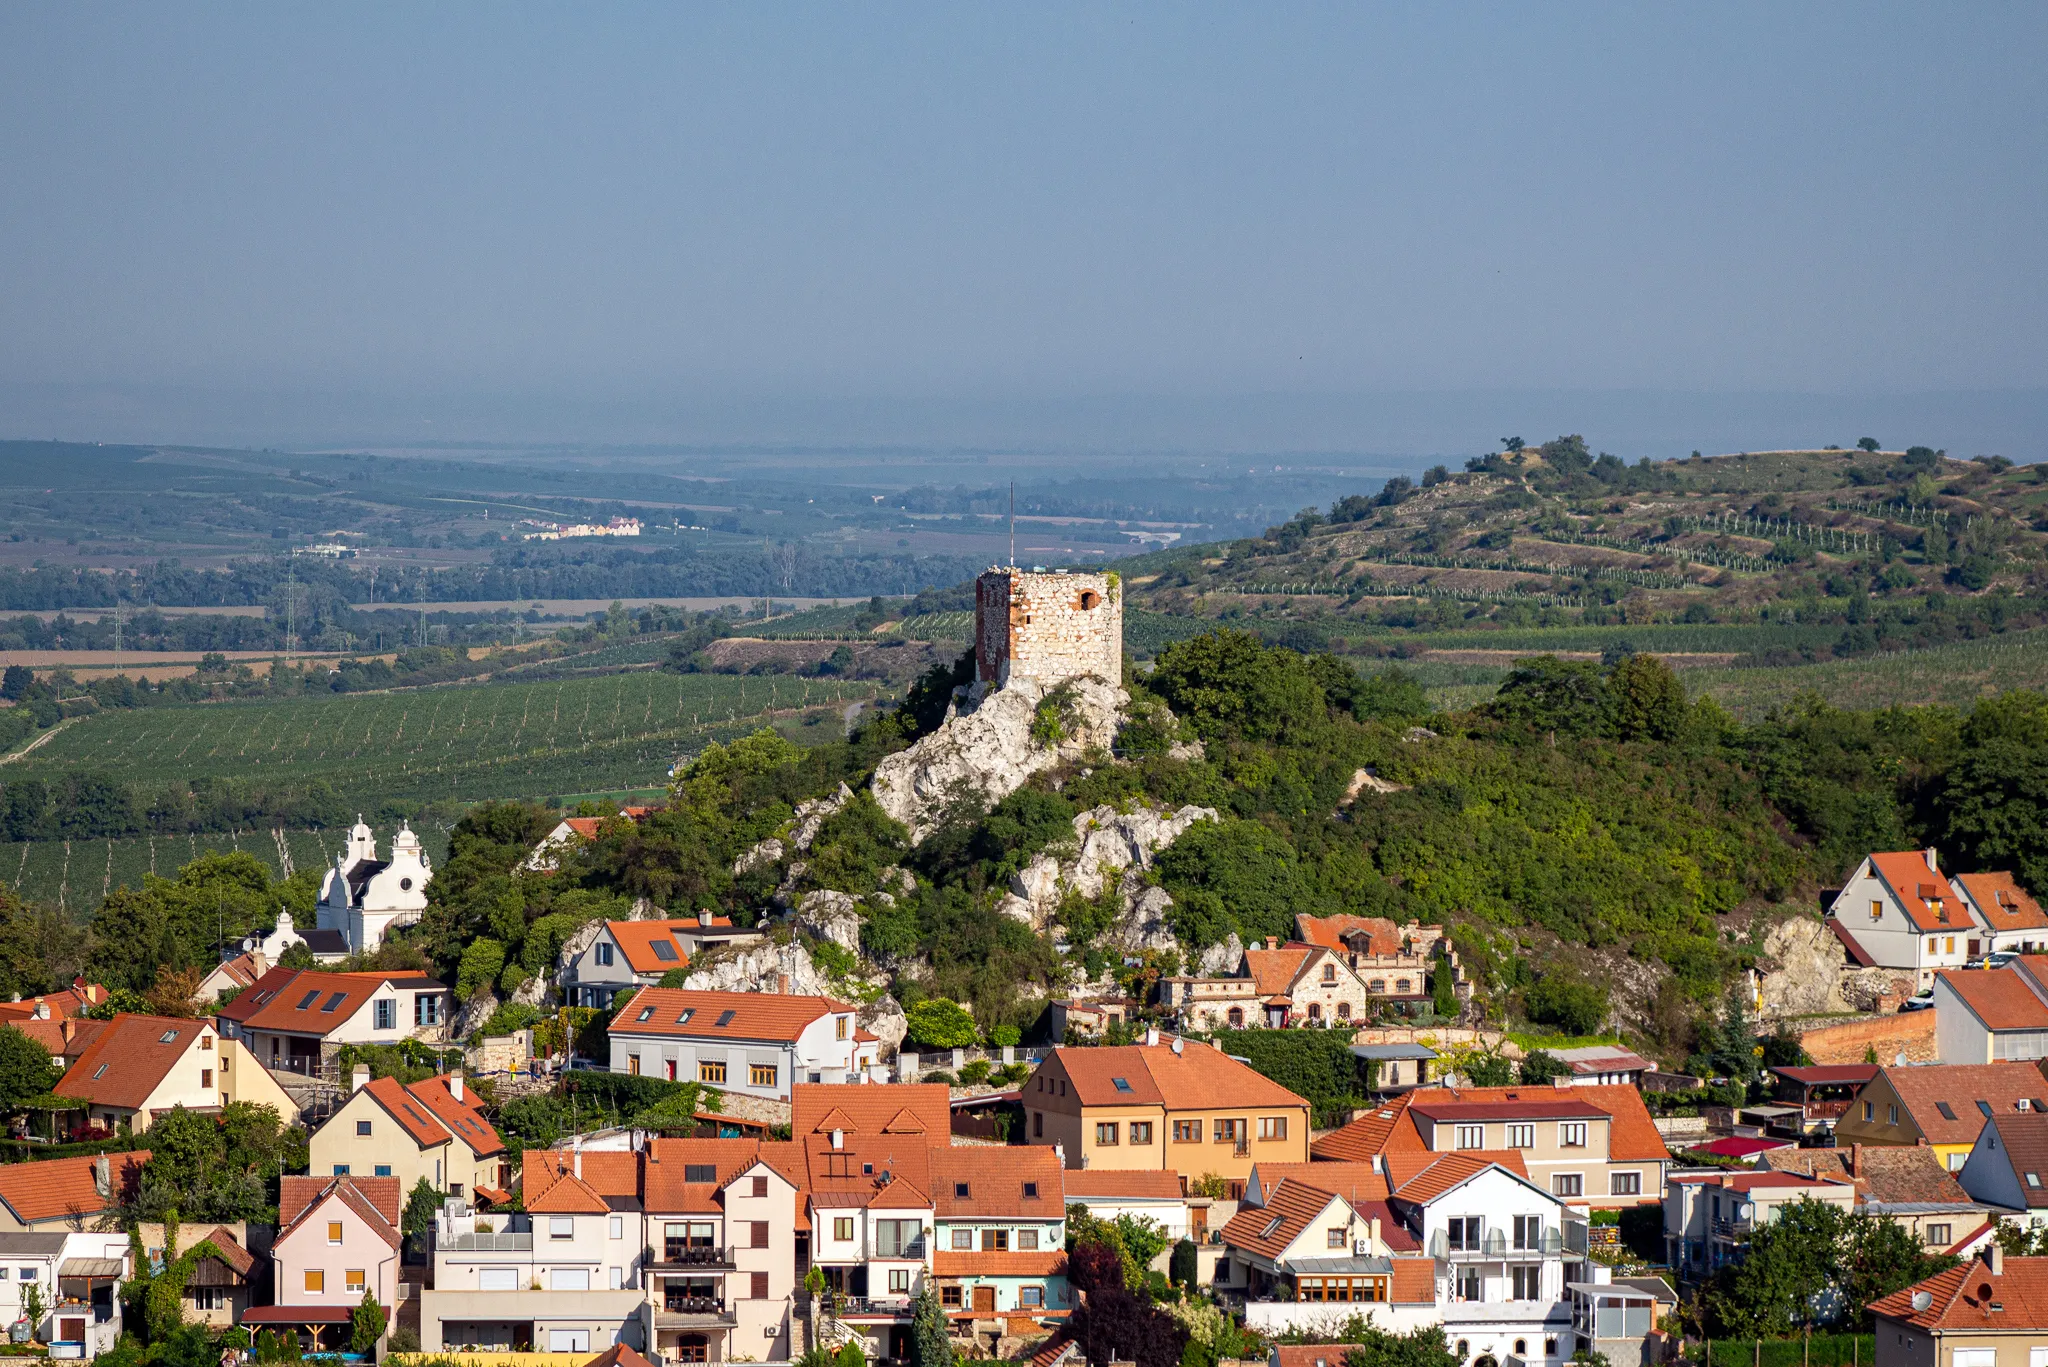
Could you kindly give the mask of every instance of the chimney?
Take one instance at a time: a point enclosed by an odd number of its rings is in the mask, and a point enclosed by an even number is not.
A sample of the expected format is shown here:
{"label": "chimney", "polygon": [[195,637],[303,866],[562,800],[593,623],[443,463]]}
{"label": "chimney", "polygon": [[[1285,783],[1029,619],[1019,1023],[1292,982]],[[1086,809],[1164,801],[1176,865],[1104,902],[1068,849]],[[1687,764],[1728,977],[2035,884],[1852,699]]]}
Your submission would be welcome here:
{"label": "chimney", "polygon": [[103,1154],[95,1159],[93,1165],[93,1178],[96,1191],[101,1199],[111,1200],[113,1196],[112,1187],[111,1160],[107,1155]]}
{"label": "chimney", "polygon": [[74,1018],[66,1017],[60,1023],[60,1037],[67,1048],[74,1038],[76,1033],[76,1023]]}
{"label": "chimney", "polygon": [[713,913],[708,909],[700,909],[697,914],[697,922],[700,927],[710,927],[713,921]]}
{"label": "chimney", "polygon": [[1160,1042],[1160,1034],[1156,1026],[1147,1027],[1144,1038],[1145,1046],[1150,1047],[1157,1047]]}
{"label": "chimney", "polygon": [[371,1081],[371,1070],[369,1065],[365,1063],[357,1063],[352,1070],[351,1092],[361,1091]]}
{"label": "chimney", "polygon": [[49,1003],[44,997],[38,996],[35,1001],[32,1013],[32,1018],[39,1020],[49,1019],[51,1014]]}
{"label": "chimney", "polygon": [[1277,950],[1278,942],[1277,937],[1269,936],[1265,938],[1266,948],[1270,951]]}
{"label": "chimney", "polygon": [[1862,1143],[1858,1142],[1852,1145],[1847,1167],[1849,1176],[1854,1177],[1859,1176],[1862,1166]]}
{"label": "chimney", "polygon": [[447,1083],[448,1089],[455,1102],[466,1104],[464,1071],[456,1068],[449,1073]]}
{"label": "chimney", "polygon": [[1989,1273],[1993,1276],[2001,1276],[2003,1271],[2003,1249],[1995,1238],[1987,1245],[1986,1256]]}
{"label": "chimney", "polygon": [[1369,1235],[1372,1247],[1376,1249],[1381,1247],[1381,1219],[1376,1215],[1369,1219]]}
{"label": "chimney", "polygon": [[1923,852],[1924,859],[1931,872],[1939,872],[1937,858],[1937,850],[1933,847],[1927,847]]}

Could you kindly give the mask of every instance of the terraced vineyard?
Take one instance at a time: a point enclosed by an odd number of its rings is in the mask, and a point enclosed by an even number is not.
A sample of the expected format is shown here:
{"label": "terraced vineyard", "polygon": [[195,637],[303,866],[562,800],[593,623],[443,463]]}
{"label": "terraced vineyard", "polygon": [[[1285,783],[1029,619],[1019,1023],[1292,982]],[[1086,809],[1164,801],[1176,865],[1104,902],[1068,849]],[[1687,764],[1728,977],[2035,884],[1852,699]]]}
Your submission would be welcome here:
{"label": "terraced vineyard", "polygon": [[362,805],[529,796],[659,784],[670,764],[715,738],[757,725],[761,715],[872,698],[875,685],[853,681],[670,674],[652,671],[557,680],[449,687],[410,692],[108,711],[69,726],[0,772],[5,781],[88,769],[131,782],[228,778],[293,784],[319,782]]}
{"label": "terraced vineyard", "polygon": [[[173,878],[181,865],[205,853],[244,852],[263,860],[280,878],[295,870],[324,867],[342,847],[341,831],[266,831],[65,841],[0,842],[0,883],[26,898],[74,912],[95,908],[112,888],[139,885],[147,872]],[[441,831],[429,828],[420,833],[436,857],[446,845]]]}

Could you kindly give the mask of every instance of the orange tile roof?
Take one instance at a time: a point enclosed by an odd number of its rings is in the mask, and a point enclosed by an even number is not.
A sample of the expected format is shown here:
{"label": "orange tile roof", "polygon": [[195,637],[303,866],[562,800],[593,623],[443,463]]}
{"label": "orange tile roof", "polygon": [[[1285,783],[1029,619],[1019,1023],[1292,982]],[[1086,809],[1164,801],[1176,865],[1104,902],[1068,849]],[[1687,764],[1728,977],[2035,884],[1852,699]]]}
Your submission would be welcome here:
{"label": "orange tile roof", "polygon": [[[700,929],[700,923],[693,918],[677,920],[607,921],[606,928],[635,972],[658,974],[687,965],[690,956],[676,940],[676,932]],[[731,927],[730,917],[713,917],[713,927]]]}
{"label": "orange tile roof", "polygon": [[3,1024],[18,1030],[41,1045],[56,1059],[76,1059],[107,1026],[108,1022],[78,1017],[52,1017],[47,1018],[19,1017],[6,1020]]}
{"label": "orange tile roof", "polygon": [[1988,1030],[2048,1029],[2048,1006],[2018,970],[2011,967],[1993,970],[1954,970],[1938,972],[1936,976]]}
{"label": "orange tile roof", "polygon": [[0,1166],[0,1200],[24,1223],[76,1215],[95,1215],[111,1207],[134,1181],[151,1156],[148,1149],[108,1155],[114,1198],[101,1198],[94,1179],[95,1157],[38,1160]]}
{"label": "orange tile roof", "polygon": [[[274,970],[217,1014],[240,1021],[250,1029],[324,1037],[350,1020],[388,980],[419,977],[415,971],[344,973],[286,970],[292,976],[272,987]],[[236,1014],[244,999],[256,993],[266,994],[250,1015]]]}
{"label": "orange tile roof", "polygon": [[[1169,1111],[1230,1106],[1308,1108],[1309,1102],[1216,1049],[1190,1044],[1177,1055],[1170,1046],[1060,1047],[1052,1051],[1083,1105],[1159,1104]],[[1114,1081],[1123,1077],[1131,1090],[1120,1091]]]}
{"label": "orange tile roof", "polygon": [[450,1088],[450,1075],[442,1074],[411,1084],[405,1090],[427,1107],[437,1121],[460,1139],[480,1158],[505,1151],[503,1139],[483,1116],[481,1099],[472,1091],[465,1088],[464,1100],[457,1101]]}
{"label": "orange tile roof", "polygon": [[1389,1177],[1395,1199],[1420,1204],[1434,1200],[1491,1167],[1498,1166],[1526,1180],[1527,1171],[1519,1151],[1463,1151],[1430,1155],[1432,1160],[1406,1172],[1408,1155],[1388,1155]]}
{"label": "orange tile roof", "polygon": [[1359,1116],[1341,1128],[1311,1142],[1312,1158],[1321,1161],[1366,1162],[1385,1152],[1394,1129],[1404,1121],[1409,1094],[1402,1094]]}
{"label": "orange tile roof", "polygon": [[[613,1150],[589,1150],[582,1154],[581,1179],[588,1188],[603,1197],[628,1198],[638,1196],[642,1188],[642,1155],[636,1152]],[[557,1182],[575,1175],[576,1157],[574,1150],[552,1150],[528,1149],[522,1155],[522,1194],[529,1204]]]}
{"label": "orange tile roof", "polygon": [[[2005,1332],[2037,1334],[2048,1329],[2048,1257],[2011,1257],[2003,1259],[2001,1273],[1992,1274],[1987,1259],[1973,1260],[1874,1301],[1868,1308],[1874,1316],[1932,1331],[1966,1331],[1977,1334]],[[1912,1301],[1919,1292],[1927,1292],[1931,1300],[1925,1310],[1914,1310]]]}
{"label": "orange tile roof", "polygon": [[1272,1351],[1273,1367],[1345,1367],[1351,1346],[1343,1343],[1321,1343],[1317,1344],[1277,1344]]}
{"label": "orange tile roof", "polygon": [[1363,932],[1370,937],[1369,953],[1377,957],[1383,957],[1399,953],[1402,941],[1401,931],[1391,920],[1385,918],[1344,915],[1317,917],[1299,913],[1296,918],[1297,937],[1302,941],[1334,950],[1348,950],[1344,937],[1355,932]]}
{"label": "orange tile roof", "polygon": [[[1871,853],[1869,860],[1875,873],[1898,899],[1915,925],[1923,932],[1970,927],[1970,918],[1945,878],[1930,866],[1921,851]],[[1947,911],[1948,920],[1941,920],[1935,904],[1940,902]]]}
{"label": "orange tile roof", "polygon": [[[761,1160],[761,1141],[754,1139],[655,1138],[650,1140],[641,1176],[642,1201],[647,1211],[663,1213],[701,1213],[718,1209],[720,1190]],[[689,1166],[711,1166],[714,1178],[709,1182],[687,1180]]]}
{"label": "orange tile roof", "polygon": [[[829,998],[761,993],[714,992],[642,987],[607,1029],[618,1035],[679,1037],[794,1042],[810,1024],[831,1013],[853,1011],[852,1007]],[[729,1013],[731,1018],[722,1026],[717,1023]]]}
{"label": "orange tile roof", "polygon": [[1184,1196],[1179,1177],[1175,1172],[1156,1169],[1119,1169],[1096,1168],[1066,1171],[1062,1176],[1067,1199],[1074,1201],[1089,1199],[1115,1199],[1183,1200]]}
{"label": "orange tile roof", "polygon": [[1390,1302],[1394,1304],[1433,1304],[1435,1300],[1435,1263],[1431,1258],[1397,1258],[1392,1259],[1392,1273],[1390,1289]]}
{"label": "orange tile roof", "polygon": [[[1423,1150],[1427,1147],[1407,1110],[1410,1105],[1431,1101],[1510,1102],[1538,1098],[1540,1094],[1554,1091],[1576,1101],[1591,1103],[1609,1115],[1609,1156],[1611,1161],[1669,1161],[1669,1154],[1636,1088],[1612,1084],[1574,1086],[1568,1089],[1543,1087],[1473,1088],[1421,1087],[1312,1144],[1312,1152],[1319,1158],[1366,1161],[1376,1153]],[[1400,1112],[1390,1118],[1384,1115],[1398,1104]]]}
{"label": "orange tile roof", "polygon": [[429,1148],[448,1143],[452,1136],[432,1115],[430,1111],[408,1093],[407,1089],[395,1079],[387,1076],[368,1083],[361,1089],[393,1118],[418,1148]]}
{"label": "orange tile roof", "polygon": [[214,970],[245,988],[256,981],[261,976],[257,968],[257,957],[252,953],[245,952],[223,961]]}
{"label": "orange tile roof", "polygon": [[621,1341],[615,1344],[582,1367],[654,1367],[647,1358]]}
{"label": "orange tile roof", "polygon": [[[1062,1167],[1054,1149],[1044,1146],[1017,1145],[1002,1147],[970,1146],[933,1148],[928,1161],[937,1219],[1061,1219],[1066,1209]],[[1030,1184],[1036,1194],[1026,1195],[1025,1185]]]}
{"label": "orange tile roof", "polygon": [[1300,1163],[1260,1162],[1254,1165],[1252,1176],[1257,1189],[1262,1193],[1287,1180],[1299,1181],[1343,1196],[1355,1206],[1360,1202],[1384,1199],[1389,1193],[1388,1180],[1367,1163],[1319,1162]]}
{"label": "orange tile roof", "polygon": [[1060,1275],[1065,1271],[1066,1255],[1060,1249],[1033,1252],[965,1252],[937,1251],[932,1255],[934,1274],[940,1276],[1001,1276],[1024,1277]]}
{"label": "orange tile roof", "polygon": [[[792,1086],[792,1135],[798,1137],[829,1132],[836,1125],[852,1134],[917,1133],[931,1136],[930,1144],[950,1144],[950,1091],[943,1084],[798,1084]],[[827,1124],[828,1118],[836,1113],[839,1120]]]}
{"label": "orange tile roof", "polygon": [[279,1228],[276,1240],[280,1242],[308,1219],[330,1198],[350,1206],[386,1243],[395,1248],[401,1243],[402,1197],[399,1178],[391,1177],[359,1177],[340,1175],[331,1177],[287,1176],[280,1178]]}
{"label": "orange tile roof", "polygon": [[1314,946],[1291,944],[1273,949],[1247,949],[1244,953],[1245,975],[1253,981],[1260,993],[1275,996],[1287,994],[1299,975],[1303,964],[1313,951]]}
{"label": "orange tile roof", "polygon": [[52,1089],[56,1093],[113,1108],[138,1111],[199,1037],[215,1033],[209,1023],[194,1019],[131,1014],[122,1014],[107,1023]]}
{"label": "orange tile roof", "polygon": [[1289,1246],[1333,1203],[1343,1199],[1332,1193],[1297,1181],[1283,1181],[1277,1188],[1266,1194],[1265,1205],[1258,1207],[1241,1207],[1224,1226],[1221,1237],[1226,1244],[1246,1249],[1271,1259],[1281,1258]]}
{"label": "orange tile roof", "polygon": [[[1930,1144],[1973,1144],[1988,1118],[1980,1101],[1995,1115],[2019,1114],[2019,1102],[2025,1100],[2033,1110],[2038,1102],[2048,1101],[2048,1080],[2036,1064],[2018,1061],[1967,1065],[1929,1065],[1885,1068],[1879,1074],[1899,1097],[1920,1132]],[[1951,1114],[1940,1111],[1945,1103]]]}
{"label": "orange tile roof", "polygon": [[2010,872],[2000,871],[1959,875],[1954,879],[1984,915],[1991,931],[2002,932],[2048,928],[2048,914]]}
{"label": "orange tile roof", "polygon": [[220,1252],[220,1261],[239,1276],[246,1279],[255,1265],[255,1256],[243,1247],[226,1227],[216,1226],[212,1230],[185,1247],[193,1247],[199,1242],[211,1242]]}
{"label": "orange tile roof", "polygon": [[539,1214],[604,1214],[611,1208],[605,1197],[572,1171],[559,1174],[538,1196],[527,1196],[525,1203],[528,1211]]}
{"label": "orange tile roof", "polygon": [[39,1011],[46,1013],[46,1018],[78,1017],[88,1008],[106,999],[106,990],[103,986],[75,981],[72,988],[11,1002],[0,1002],[0,1023],[36,1018]]}

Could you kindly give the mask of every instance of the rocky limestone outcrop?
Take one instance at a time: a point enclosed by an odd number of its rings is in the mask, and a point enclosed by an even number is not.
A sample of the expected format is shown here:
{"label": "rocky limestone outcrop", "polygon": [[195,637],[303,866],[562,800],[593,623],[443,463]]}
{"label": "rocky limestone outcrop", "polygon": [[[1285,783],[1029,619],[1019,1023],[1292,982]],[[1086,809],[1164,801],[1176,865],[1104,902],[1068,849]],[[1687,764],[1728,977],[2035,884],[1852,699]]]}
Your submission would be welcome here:
{"label": "rocky limestone outcrop", "polygon": [[1758,965],[1762,1019],[1773,1020],[1793,1016],[1839,1013],[1860,1009],[1843,996],[1842,944],[1827,928],[1824,922],[1811,916],[1798,916],[1781,921],[1767,933]]}
{"label": "rocky limestone outcrop", "polygon": [[860,933],[862,918],[858,900],[846,892],[821,889],[806,893],[798,903],[794,915],[794,924],[798,930],[824,940],[829,940],[857,956],[860,952]]}
{"label": "rocky limestone outcrop", "polygon": [[500,1007],[501,1000],[493,989],[486,988],[465,1002],[456,1015],[452,1032],[454,1039],[468,1039],[475,1035]]}
{"label": "rocky limestone outcrop", "polygon": [[1204,949],[1198,957],[1192,972],[1202,977],[1216,977],[1234,974],[1243,957],[1244,947],[1237,934],[1233,930],[1224,941]]}
{"label": "rocky limestone outcrop", "polygon": [[[1111,928],[1111,936],[1121,948],[1132,952],[1169,950],[1176,947],[1177,941],[1165,919],[1173,903],[1171,897],[1160,887],[1140,885],[1135,897],[1129,897],[1125,908]],[[1126,874],[1126,880],[1135,880],[1135,874]]]}
{"label": "rocky limestone outcrop", "polygon": [[792,828],[786,833],[788,838],[768,837],[738,857],[731,868],[735,876],[779,863],[789,854],[807,852],[816,839],[825,821],[845,807],[853,798],[852,790],[842,781],[834,794],[800,803],[795,809]]}
{"label": "rocky limestone outcrop", "polygon": [[1219,819],[1216,809],[1189,805],[1170,813],[1146,806],[1127,813],[1105,804],[1077,815],[1073,821],[1074,845],[1041,853],[1012,878],[1009,892],[998,909],[1042,930],[1069,892],[1093,901],[1114,881],[1123,895],[1126,916],[1133,912],[1137,901],[1146,899],[1153,920],[1172,902],[1162,890],[1144,888],[1141,874],[1151,868],[1157,855],[1197,821]]}
{"label": "rocky limestone outcrop", "polygon": [[873,796],[886,813],[909,828],[914,843],[929,835],[950,808],[966,800],[994,805],[1043,770],[1111,746],[1128,696],[1120,687],[1091,677],[1070,681],[1065,736],[1055,745],[1042,744],[1031,735],[1036,712],[1047,691],[1032,681],[1020,679],[959,706],[934,732],[877,765],[872,784]]}
{"label": "rocky limestone outcrop", "polygon": [[1342,805],[1351,805],[1364,792],[1386,795],[1409,791],[1410,786],[1382,779],[1365,767],[1356,770],[1347,788]]}
{"label": "rocky limestone outcrop", "polygon": [[549,974],[537,974],[527,978],[515,989],[511,998],[511,1004],[539,1007],[550,1002],[554,996],[554,982]]}
{"label": "rocky limestone outcrop", "polygon": [[[741,992],[779,989],[791,995],[844,997],[850,985],[820,971],[802,941],[779,945],[769,939],[707,952],[697,960],[683,985],[687,990]],[[907,1021],[899,1004],[884,991],[857,1012],[858,1024],[882,1040],[882,1057],[892,1057],[907,1031]],[[882,985],[880,979],[858,979],[851,986],[877,991]]]}
{"label": "rocky limestone outcrop", "polygon": [[907,1016],[893,996],[886,993],[875,1001],[860,1008],[856,1018],[858,1025],[876,1036],[880,1042],[880,1056],[884,1058],[894,1057],[907,1033]]}

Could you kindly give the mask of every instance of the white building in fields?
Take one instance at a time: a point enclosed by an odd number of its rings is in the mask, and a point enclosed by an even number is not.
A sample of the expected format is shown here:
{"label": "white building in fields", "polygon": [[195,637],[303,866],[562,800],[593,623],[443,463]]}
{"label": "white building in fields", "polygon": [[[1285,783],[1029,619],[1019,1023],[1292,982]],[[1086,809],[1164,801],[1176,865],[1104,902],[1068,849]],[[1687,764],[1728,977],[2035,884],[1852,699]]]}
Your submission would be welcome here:
{"label": "white building in fields", "polygon": [[417,921],[427,904],[426,888],[432,877],[430,858],[424,853],[417,835],[404,824],[392,840],[389,860],[379,860],[373,831],[360,818],[350,832],[347,846],[323,879],[317,910],[317,928],[340,932],[351,954],[374,951],[391,928]]}

